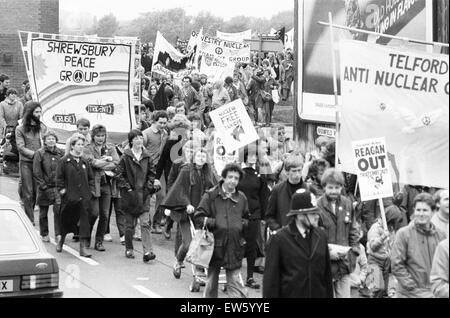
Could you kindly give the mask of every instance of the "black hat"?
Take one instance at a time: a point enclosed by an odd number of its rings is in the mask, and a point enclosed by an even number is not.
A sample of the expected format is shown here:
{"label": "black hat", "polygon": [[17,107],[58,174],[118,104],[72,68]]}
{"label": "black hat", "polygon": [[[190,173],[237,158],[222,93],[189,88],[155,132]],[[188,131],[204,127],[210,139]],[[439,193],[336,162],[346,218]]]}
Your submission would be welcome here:
{"label": "black hat", "polygon": [[291,209],[287,216],[293,216],[303,214],[308,214],[319,213],[319,209],[317,208],[317,204],[315,195],[308,190],[304,189],[299,189],[292,197],[291,205]]}

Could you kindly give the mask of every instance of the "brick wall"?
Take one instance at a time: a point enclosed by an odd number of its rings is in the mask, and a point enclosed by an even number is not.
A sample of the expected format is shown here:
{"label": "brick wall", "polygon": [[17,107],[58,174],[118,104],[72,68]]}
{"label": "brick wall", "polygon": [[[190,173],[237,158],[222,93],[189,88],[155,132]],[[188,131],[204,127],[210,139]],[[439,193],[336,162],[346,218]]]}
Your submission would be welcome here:
{"label": "brick wall", "polygon": [[11,86],[20,89],[23,81],[27,78],[25,66],[19,38],[18,31],[28,31],[48,33],[59,33],[59,0],[0,0],[0,73],[4,73],[10,76],[11,80]]}

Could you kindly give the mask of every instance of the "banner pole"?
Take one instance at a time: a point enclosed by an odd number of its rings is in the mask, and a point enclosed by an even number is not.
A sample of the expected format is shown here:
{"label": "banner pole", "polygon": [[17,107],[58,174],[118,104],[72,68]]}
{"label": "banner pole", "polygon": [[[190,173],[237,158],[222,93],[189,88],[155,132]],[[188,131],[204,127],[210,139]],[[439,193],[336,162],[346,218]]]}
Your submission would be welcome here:
{"label": "banner pole", "polygon": [[383,202],[382,198],[379,198],[378,200],[380,208],[380,212],[383,224],[383,227],[385,231],[388,231],[388,228],[387,224],[385,211]]}
{"label": "banner pole", "polygon": [[339,142],[340,114],[338,106],[338,97],[337,84],[336,63],[335,48],[334,37],[333,20],[331,11],[328,14],[329,19],[331,48],[332,59],[333,79],[333,88],[335,100],[336,114],[336,131],[335,162],[335,167],[338,167],[339,163]]}
{"label": "banner pole", "polygon": [[404,41],[418,44],[429,45],[435,45],[439,46],[446,47],[448,48],[450,45],[446,43],[438,42],[433,42],[420,40],[404,37],[395,36],[386,34],[378,33],[373,31],[369,31],[355,28],[339,25],[333,25],[330,23],[323,22],[321,21],[316,22],[320,25],[325,26],[330,26],[331,28],[335,28],[354,32],[367,34],[370,35],[374,35],[379,37],[383,37],[392,39]]}

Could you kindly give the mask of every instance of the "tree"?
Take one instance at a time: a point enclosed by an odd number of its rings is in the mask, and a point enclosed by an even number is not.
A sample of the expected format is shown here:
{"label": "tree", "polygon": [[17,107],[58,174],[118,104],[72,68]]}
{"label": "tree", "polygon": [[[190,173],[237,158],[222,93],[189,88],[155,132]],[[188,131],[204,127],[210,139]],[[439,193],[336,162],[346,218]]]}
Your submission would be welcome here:
{"label": "tree", "polygon": [[220,31],[222,31],[231,33],[235,33],[245,31],[249,29],[250,27],[250,20],[248,17],[244,16],[237,16],[232,18],[227,22],[226,22],[223,30]]}
{"label": "tree", "polygon": [[119,28],[119,23],[116,18],[112,13],[109,14],[104,16],[99,20],[95,29],[95,33],[100,37],[112,37],[116,35]]}

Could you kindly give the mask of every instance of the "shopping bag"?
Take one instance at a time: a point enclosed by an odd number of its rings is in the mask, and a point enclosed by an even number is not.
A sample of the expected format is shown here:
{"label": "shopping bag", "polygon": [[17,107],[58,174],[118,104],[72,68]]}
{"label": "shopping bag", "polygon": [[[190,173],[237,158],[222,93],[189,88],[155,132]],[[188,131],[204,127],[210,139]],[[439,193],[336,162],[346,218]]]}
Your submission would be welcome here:
{"label": "shopping bag", "polygon": [[368,264],[367,270],[367,274],[365,282],[365,286],[368,288],[370,292],[374,292],[382,290],[386,289],[385,288],[384,280],[382,271],[378,265],[374,264]]}
{"label": "shopping bag", "polygon": [[188,252],[185,260],[191,264],[205,268],[208,268],[213,254],[214,248],[214,235],[205,228],[195,231],[194,235],[190,244]]}

